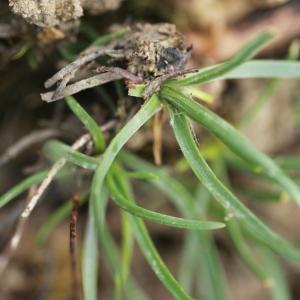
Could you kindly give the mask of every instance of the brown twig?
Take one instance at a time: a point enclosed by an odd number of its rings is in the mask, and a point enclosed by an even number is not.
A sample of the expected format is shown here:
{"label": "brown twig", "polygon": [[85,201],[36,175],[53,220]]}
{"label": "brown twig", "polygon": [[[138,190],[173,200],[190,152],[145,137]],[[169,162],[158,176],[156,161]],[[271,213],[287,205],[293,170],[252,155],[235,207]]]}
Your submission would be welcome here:
{"label": "brown twig", "polygon": [[106,72],[110,72],[116,74],[118,74],[123,77],[122,78],[126,79],[135,84],[142,83],[143,81],[141,78],[128,71],[125,69],[118,67],[113,67],[101,66],[96,69],[96,72],[102,72],[100,73]]}
{"label": "brown twig", "polygon": [[143,98],[146,99],[147,99],[153,95],[151,94],[153,94],[159,90],[160,86],[168,80],[172,79],[179,76],[186,75],[184,74],[195,72],[199,70],[200,69],[190,69],[186,70],[183,70],[175,71],[171,73],[166,74],[156,78],[151,81],[150,82],[146,87],[143,93]]}
{"label": "brown twig", "polygon": [[161,165],[162,163],[162,120],[162,116],[163,116],[161,111],[160,111],[156,113],[153,120],[153,152],[154,160],[156,165]]}
{"label": "brown twig", "polygon": [[74,77],[75,73],[75,71],[73,71],[68,74],[62,79],[54,92],[52,96],[52,99],[54,99],[58,98],[61,93],[66,87],[70,80]]}
{"label": "brown twig", "polygon": [[82,296],[81,291],[80,272],[77,259],[77,249],[76,245],[77,231],[78,209],[80,201],[79,193],[75,193],[73,197],[72,198],[72,208],[70,224],[70,242],[69,246],[70,250],[71,265],[72,275],[72,296],[73,300],[80,300],[82,299],[81,294]]}
{"label": "brown twig", "polygon": [[57,82],[63,80],[64,77],[70,73],[72,73],[79,69],[82,66],[94,60],[103,55],[108,54],[113,50],[113,46],[109,46],[105,47],[101,47],[99,48],[88,49],[84,52],[74,61],[63,68],[55,74],[45,82],[45,88],[49,88],[52,86]]}
{"label": "brown twig", "polygon": [[107,83],[116,80],[124,78],[121,75],[113,73],[108,72],[106,73],[101,74],[85,79],[84,79],[73,84],[66,86],[66,87],[56,98],[52,98],[54,93],[53,91],[41,94],[41,97],[43,101],[50,102],[55,101],[74,94],[86,89],[87,89]]}

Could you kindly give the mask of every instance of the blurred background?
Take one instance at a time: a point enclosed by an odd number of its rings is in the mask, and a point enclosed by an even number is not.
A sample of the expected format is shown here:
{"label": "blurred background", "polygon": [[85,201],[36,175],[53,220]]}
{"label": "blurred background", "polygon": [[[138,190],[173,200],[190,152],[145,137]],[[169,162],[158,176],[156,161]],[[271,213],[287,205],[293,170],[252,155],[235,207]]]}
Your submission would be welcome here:
{"label": "blurred background", "polygon": [[[276,35],[275,40],[259,54],[259,58],[286,59],[292,54],[294,59],[299,59],[297,47],[300,36],[300,0],[164,0],[135,0],[111,1],[108,6],[101,1],[85,0],[84,17],[61,25],[55,25],[52,30],[27,23],[22,17],[12,14],[6,1],[1,1],[0,8],[0,195],[29,175],[50,165],[41,152],[43,145],[49,138],[58,138],[70,144],[85,132],[83,127],[62,101],[47,104],[39,98],[45,81],[65,63],[67,55],[81,51],[96,37],[108,32],[117,25],[125,26],[134,22],[171,22],[177,26],[193,49],[189,67],[202,67],[219,62],[228,58],[250,39],[263,30],[272,30]],[[52,184],[31,216],[18,248],[1,276],[0,299],[10,300],[29,299],[65,300],[71,297],[71,284],[69,242],[69,217],[59,224],[42,243],[37,241],[38,231],[47,218],[55,209],[69,200],[75,191],[85,190],[91,178],[89,173],[74,174],[71,167],[69,172],[60,177]],[[202,88],[214,97],[214,102],[209,106],[232,124],[246,123],[239,127],[256,147],[271,155],[300,154],[300,89],[299,80],[269,81],[271,80],[241,80],[217,81],[206,85]],[[231,300],[271,299],[268,289],[244,265],[236,254],[228,237],[220,232],[215,232],[214,237],[224,268]],[[119,128],[126,120],[126,116],[137,108],[137,99],[128,99],[123,83],[106,85],[102,90],[93,89],[82,92],[75,96],[100,124],[115,119]],[[300,225],[299,211],[293,203],[282,201],[276,204],[269,201],[259,204],[249,201],[246,193],[238,194],[249,207],[287,238],[296,243],[300,243],[299,229]],[[178,273],[179,263],[185,232],[163,226],[146,223],[161,254],[174,275]],[[163,133],[163,164],[171,168],[173,175],[192,188],[196,186],[196,179],[178,164],[182,155],[166,121]],[[138,249],[135,249],[132,271],[151,299],[172,299],[149,268]],[[29,196],[25,193],[0,210],[0,253],[5,253],[5,248],[15,229],[18,218]],[[135,188],[143,206],[176,215],[175,211],[160,192],[137,182]],[[152,163],[152,132],[150,127],[142,129],[126,147]],[[300,271],[297,266],[283,262],[291,292],[291,299],[300,299]],[[234,190],[255,187],[261,183],[231,167],[228,172]],[[113,281],[103,262],[99,282],[101,299],[112,299]],[[108,208],[107,221],[116,241],[120,241],[120,221],[119,210],[111,203]],[[87,208],[85,204],[79,209],[78,222],[78,247],[80,252],[83,239]],[[204,130],[194,126],[202,145],[209,145],[212,139]],[[254,111],[249,122],[244,118],[256,102],[260,103]],[[100,253],[100,261],[106,260]]]}

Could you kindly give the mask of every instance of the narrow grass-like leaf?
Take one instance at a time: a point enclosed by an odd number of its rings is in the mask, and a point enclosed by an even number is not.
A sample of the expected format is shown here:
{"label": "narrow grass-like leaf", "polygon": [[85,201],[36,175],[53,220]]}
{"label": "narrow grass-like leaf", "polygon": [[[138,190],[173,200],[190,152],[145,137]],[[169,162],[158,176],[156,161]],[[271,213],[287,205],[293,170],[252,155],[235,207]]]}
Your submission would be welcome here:
{"label": "narrow grass-like leaf", "polygon": [[118,156],[122,161],[125,165],[136,171],[144,171],[149,172],[159,179],[151,181],[149,182],[159,189],[169,197],[181,213],[186,217],[191,217],[191,212],[194,211],[194,199],[181,183],[174,178],[170,176],[164,168],[155,166],[149,163],[133,154],[126,151],[122,151]]}
{"label": "narrow grass-like leaf", "polygon": [[[237,219],[231,217],[227,222],[227,230],[230,237],[232,241],[237,253],[241,259],[248,268],[250,270],[256,275],[256,277],[266,285],[270,284],[271,280],[271,274],[268,273],[263,266],[253,254],[246,242],[243,235],[242,229]],[[231,187],[230,180],[227,171],[225,162],[222,156],[220,156],[215,159],[215,164],[213,168],[214,171],[219,177],[226,186],[230,189]]]}
{"label": "narrow grass-like leaf", "polygon": [[[118,249],[107,227],[107,223],[105,219],[105,214],[107,203],[108,197],[106,192],[104,188],[101,195],[101,201],[97,201],[96,205],[97,205],[94,211],[96,223],[97,230],[97,234],[99,239],[99,243],[103,251],[106,258],[105,262],[108,266],[109,270],[112,272],[112,276],[115,278],[120,271],[120,267],[122,263]],[[133,278],[129,275],[128,281],[126,282],[125,293],[127,300],[135,299],[148,300],[148,298],[141,288],[137,285]]]}
{"label": "narrow grass-like leaf", "polygon": [[269,191],[258,189],[243,187],[237,187],[239,188],[235,189],[238,193],[243,195],[251,200],[251,201],[263,203],[263,202],[270,203],[268,202],[273,202],[277,203],[281,201],[282,199],[282,193],[274,191]]}
{"label": "narrow grass-like leaf", "polygon": [[95,217],[90,204],[88,219],[87,229],[86,229],[84,245],[82,261],[82,275],[83,289],[84,299],[93,300],[98,300],[97,294],[98,286],[98,281],[97,283],[98,277],[97,275],[98,271],[98,241],[96,229]]}
{"label": "narrow grass-like leaf", "polygon": [[138,171],[134,172],[126,172],[125,175],[129,178],[134,178],[142,180],[148,180],[146,181],[153,180],[157,180],[158,178],[157,176],[149,172],[141,171]]}
{"label": "narrow grass-like leaf", "polygon": [[182,92],[188,95],[192,95],[192,97],[194,97],[203,101],[204,102],[211,104],[214,100],[213,96],[204,91],[199,89],[199,88],[193,86],[189,86],[185,88],[182,88]]}
{"label": "narrow grass-like leaf", "polygon": [[[256,76],[256,78],[261,78],[262,75],[268,75],[262,72],[271,71],[274,77],[269,81],[260,94],[258,98],[243,117],[241,121],[237,124],[239,128],[244,128],[255,119],[255,117],[265,103],[271,99],[275,92],[283,76],[291,76],[291,78],[297,78],[297,74],[293,72],[297,70],[298,74],[298,78],[300,78],[300,63],[297,63],[297,66],[293,65],[291,66],[296,67],[293,71],[290,66],[286,65],[279,69],[278,69],[280,73],[274,76],[274,69],[276,69],[274,65],[264,66],[266,67],[260,69],[258,65],[257,67],[251,71],[255,70],[255,72],[261,71],[260,75]],[[289,52],[286,60],[294,61],[298,59],[299,53],[299,43],[292,43],[289,48]],[[248,71],[246,63],[245,66],[241,66],[241,68],[244,67],[245,69],[243,73],[241,71],[241,78],[247,74],[246,69],[248,72],[251,70],[248,65]],[[282,63],[284,61],[275,61],[277,65],[278,62]],[[239,68],[232,71],[237,72]],[[247,73],[249,77],[251,73]],[[254,61],[250,62],[254,64]]]}
{"label": "narrow grass-like leaf", "polygon": [[267,32],[262,32],[255,38],[249,42],[236,54],[232,58],[221,64],[216,65],[199,71],[195,73],[188,74],[181,78],[169,81],[168,84],[179,86],[184,86],[203,83],[219,77],[240,65],[251,58],[268,42],[272,39],[273,35]]}
{"label": "narrow grass-like leaf", "polygon": [[117,274],[115,276],[115,283],[114,300],[123,300],[122,295],[125,294],[126,284],[128,280],[128,276],[130,271],[131,260],[132,261],[134,241],[132,229],[129,214],[121,210],[121,227],[122,237],[121,256],[121,260],[120,267]]}
{"label": "narrow grass-like leaf", "polygon": [[91,135],[94,143],[95,149],[98,152],[102,151],[105,147],[105,139],[100,127],[98,125],[95,121],[84,109],[76,100],[73,96],[69,96],[67,98],[66,96],[66,101],[69,107],[84,125]]}
{"label": "narrow grass-like leaf", "polygon": [[99,37],[99,33],[94,27],[84,20],[81,20],[79,30],[82,34],[87,35],[85,36],[91,40],[94,40],[98,38]]}
{"label": "narrow grass-like leaf", "polygon": [[129,219],[129,215],[125,212],[121,212],[122,230],[122,247],[121,258],[122,272],[122,276],[123,282],[126,282],[130,271],[130,265],[132,260],[133,250],[134,241],[133,236],[131,224]]}
{"label": "narrow grass-like leaf", "polygon": [[280,81],[279,79],[273,79],[268,82],[268,83],[263,89],[258,98],[243,117],[242,117],[241,121],[237,124],[237,127],[241,129],[246,127],[254,120],[257,115],[257,114],[266,103],[267,102],[271,99],[275,92],[277,88]]}
{"label": "narrow grass-like leaf", "polygon": [[[222,266],[222,263],[219,256],[217,247],[216,247],[213,236],[207,232],[201,232],[201,234],[199,237],[199,246],[202,252],[199,256],[200,263],[200,267],[197,274],[200,282],[201,283],[196,285],[198,291],[197,298],[203,298],[209,300],[217,300],[219,299],[226,300],[230,299],[229,292],[225,276],[225,272]],[[195,213],[198,213],[201,217],[205,214],[211,201],[211,195],[208,191],[203,184],[199,183],[195,194],[196,202],[195,209]]]}
{"label": "narrow grass-like leaf", "polygon": [[249,142],[232,126],[224,120],[208,109],[195,101],[172,88],[168,87],[163,87],[160,94],[162,98],[169,102],[180,111],[184,112],[195,121],[201,124],[217,137],[236,154],[252,165],[256,168],[261,168],[261,171],[281,186],[285,191],[289,193],[294,200],[300,205],[300,190],[297,184],[285,174],[273,160],[263,153],[258,150]]}
{"label": "narrow grass-like leaf", "polygon": [[264,263],[265,269],[269,272],[267,273],[272,274],[272,282],[270,282],[269,286],[271,294],[272,300],[289,300],[292,298],[291,297],[288,284],[287,279],[282,266],[280,264],[277,257],[268,249],[264,247],[260,249],[260,254],[262,257]]}
{"label": "narrow grass-like leaf", "polygon": [[51,140],[44,145],[43,151],[46,156],[47,157],[53,160],[56,160],[63,157],[64,158],[68,161],[74,164],[86,169],[95,170],[97,167],[99,163],[99,159],[86,155],[80,152],[73,149],[69,146],[57,140]]}
{"label": "narrow grass-like leaf", "polygon": [[264,284],[268,284],[271,280],[271,278],[262,265],[255,261],[250,250],[247,246],[246,242],[243,237],[241,230],[237,221],[238,220],[236,220],[232,218],[227,222],[227,226],[228,232],[238,254],[241,258],[244,263]]}
{"label": "narrow grass-like leaf", "polygon": [[185,236],[183,246],[180,263],[179,272],[178,278],[180,283],[187,293],[191,294],[192,292],[194,280],[196,276],[196,272],[199,267],[199,254],[203,251],[199,244],[199,240],[197,235],[193,232],[187,232]]}
{"label": "narrow grass-like leaf", "polygon": [[[159,103],[158,99],[156,95],[154,95],[144,104],[140,110],[120,131],[114,138],[109,145],[103,155],[102,159],[99,164],[95,172],[92,182],[90,200],[89,200],[92,207],[92,210],[95,215],[95,218],[99,217],[97,211],[99,204],[103,199],[102,194],[104,191],[104,181],[108,172],[116,157],[121,149],[125,144],[139,128],[151,118],[159,108]],[[97,225],[101,228],[102,224]],[[103,217],[100,219],[103,221]]]}
{"label": "narrow grass-like leaf", "polygon": [[[247,163],[245,160],[243,160],[235,155],[233,155],[227,151],[227,152],[224,153],[225,159],[228,164],[235,169],[245,173],[249,174],[262,178],[267,179],[265,178],[269,179],[269,177],[267,178],[266,174],[262,173],[260,168],[256,166],[256,167]],[[296,155],[297,156],[290,155],[292,156],[279,156],[272,158],[275,162],[280,168],[286,172],[291,172],[293,173],[299,171],[300,167],[300,160],[298,156]]]}
{"label": "narrow grass-like leaf", "polygon": [[114,183],[112,176],[108,176],[107,182],[110,191],[114,200],[118,206],[132,214],[138,217],[157,223],[173,227],[189,229],[194,230],[209,230],[223,228],[225,224],[218,222],[213,222],[193,220],[174,217],[159,213],[154,212],[150,210],[145,209],[138,206],[130,199],[124,197],[118,188]]}
{"label": "narrow grass-like leaf", "polygon": [[114,138],[109,145],[104,153],[103,157],[95,172],[92,183],[91,192],[91,198],[90,200],[93,204],[95,210],[97,206],[97,201],[100,201],[104,182],[105,178],[115,159],[121,149],[130,138],[136,133],[138,129],[152,117],[159,109],[160,104],[158,99],[156,95],[154,95],[144,104],[140,110],[120,131]]}
{"label": "narrow grass-like leaf", "polygon": [[[195,197],[182,185],[182,183],[171,176],[161,167],[157,167],[129,152],[122,151],[119,156],[124,164],[134,170],[139,171],[143,170],[151,173],[158,177],[158,180],[149,181],[149,183],[157,188],[162,192],[169,197],[172,202],[183,215],[188,218],[196,218],[203,215],[203,206],[209,194],[205,188],[205,191]],[[205,294],[205,300],[228,299],[224,281],[224,275],[213,239],[208,232],[201,231],[199,232],[189,232],[190,241],[189,250],[191,250],[196,242],[194,237],[196,237],[198,246],[194,249],[197,253],[196,259],[194,259],[194,266],[201,269],[201,274],[199,281],[204,283],[200,285],[201,295]],[[189,278],[182,279],[187,274],[182,274],[181,276],[183,287],[188,291],[190,285]]]}
{"label": "narrow grass-like leaf", "polygon": [[[137,240],[140,247],[146,259],[154,272],[164,285],[174,297],[175,299],[182,300],[192,300],[192,298],[188,295],[186,293],[170,272],[167,267],[162,260],[154,245],[148,232],[142,220],[133,216],[131,216],[132,223]],[[114,179],[116,180],[116,184],[122,192],[124,197],[131,198],[130,191],[126,177],[122,176],[122,172],[114,172]]]}
{"label": "narrow grass-like leaf", "polygon": [[225,79],[232,79],[255,78],[280,78],[284,79],[295,78],[300,78],[300,62],[295,61],[277,60],[252,60],[239,66],[235,69],[229,72],[222,76],[217,78],[218,80]]}
{"label": "narrow grass-like leaf", "polygon": [[275,159],[275,160],[283,169],[291,171],[299,171],[300,169],[300,156],[298,155],[291,155],[287,156],[280,156]]}
{"label": "narrow grass-like leaf", "polygon": [[300,262],[300,252],[297,248],[274,232],[258,218],[233,195],[231,191],[227,189],[215,175],[203,158],[200,152],[187,122],[183,113],[179,114],[177,110],[170,109],[172,124],[176,138],[185,157],[196,175],[211,193],[214,197],[225,209],[228,214],[228,217],[235,217],[245,224],[248,230],[260,240],[260,242],[266,244],[279,254],[286,258]]}
{"label": "narrow grass-like leaf", "polygon": [[28,177],[13,187],[8,191],[0,197],[0,209],[4,206],[9,202],[21,194],[33,185],[41,182],[47,176],[48,170],[44,170]]}

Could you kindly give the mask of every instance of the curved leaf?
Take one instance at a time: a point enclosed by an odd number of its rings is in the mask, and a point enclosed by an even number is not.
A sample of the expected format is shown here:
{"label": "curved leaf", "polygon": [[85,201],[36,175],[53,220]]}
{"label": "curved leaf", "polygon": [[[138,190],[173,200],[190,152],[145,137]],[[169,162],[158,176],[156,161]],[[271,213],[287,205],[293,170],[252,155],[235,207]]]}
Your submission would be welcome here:
{"label": "curved leaf", "polygon": [[300,205],[300,190],[297,184],[285,174],[273,160],[263,153],[258,150],[243,136],[231,125],[211,111],[199,103],[175,90],[175,89],[168,87],[163,87],[160,94],[162,98],[170,103],[179,110],[184,112],[195,121],[201,124],[222,141],[233,152],[242,158],[250,164],[254,166],[254,168],[261,171],[276,182],[287,192],[291,195],[296,202]]}
{"label": "curved leaf", "polygon": [[66,96],[66,101],[69,107],[84,125],[91,135],[94,143],[95,149],[98,152],[102,151],[105,147],[105,139],[100,127],[98,125],[95,121],[84,109],[76,100],[73,96],[69,96],[67,98]]}
{"label": "curved leaf", "polygon": [[130,213],[138,217],[149,220],[153,222],[173,227],[189,229],[194,230],[206,230],[223,228],[225,224],[218,222],[214,222],[193,220],[174,217],[148,210],[134,204],[133,201],[123,196],[117,187],[113,180],[112,176],[108,176],[107,183],[114,200],[118,206],[119,206]]}
{"label": "curved leaf", "polygon": [[259,239],[262,243],[266,244],[284,257],[300,262],[300,250],[274,232],[259,219],[232,194],[214,174],[202,156],[194,139],[185,117],[182,113],[180,114],[174,109],[170,108],[172,124],[176,138],[185,157],[196,175],[211,193],[220,204],[224,207],[228,214],[228,218],[235,217],[245,224],[248,230]]}
{"label": "curved leaf", "polygon": [[262,32],[255,38],[249,42],[236,54],[232,58],[221,64],[202,69],[195,73],[190,73],[186,75],[181,78],[169,81],[168,80],[168,84],[179,86],[184,86],[203,83],[219,77],[233,69],[237,67],[252,57],[268,42],[273,38],[273,35],[267,32]]}
{"label": "curved leaf", "polygon": [[28,177],[13,187],[8,191],[0,197],[0,208],[1,208],[16,197],[18,196],[32,186],[32,185],[37,184],[43,180],[47,176],[48,172],[48,170],[44,170]]}

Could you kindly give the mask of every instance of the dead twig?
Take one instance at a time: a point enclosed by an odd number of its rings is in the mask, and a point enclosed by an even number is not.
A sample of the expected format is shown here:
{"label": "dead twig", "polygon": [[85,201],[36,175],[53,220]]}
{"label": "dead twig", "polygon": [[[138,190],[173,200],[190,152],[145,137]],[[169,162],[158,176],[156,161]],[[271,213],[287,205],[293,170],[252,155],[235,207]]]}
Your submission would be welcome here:
{"label": "dead twig", "polygon": [[72,292],[73,300],[79,300],[82,298],[81,295],[80,271],[79,268],[77,258],[77,249],[76,245],[77,231],[78,209],[80,201],[79,193],[75,193],[73,197],[72,198],[72,208],[70,224],[70,239],[69,243],[71,263],[72,277]]}
{"label": "dead twig", "polygon": [[52,137],[58,136],[61,133],[57,130],[53,129],[45,129],[41,130],[38,130],[31,133],[23,137],[7,149],[0,158],[0,167],[5,164],[7,163],[16,157],[25,150],[34,144],[39,143]]}
{"label": "dead twig", "polygon": [[[56,175],[63,167],[67,161],[65,158],[61,158],[52,166],[47,176],[38,187],[34,189],[34,192],[31,191],[30,196],[28,202],[26,206],[21,214],[16,230],[7,247],[3,254],[0,257],[0,275],[4,271],[13,253],[19,244],[22,235],[24,230],[24,228],[28,221],[28,219],[40,198],[53,180]],[[79,149],[90,141],[90,134],[85,134],[78,139],[72,146],[75,151]]]}
{"label": "dead twig", "polygon": [[71,72],[64,77],[60,82],[57,88],[54,92],[52,96],[52,100],[58,98],[61,93],[66,87],[70,80],[74,77],[75,73],[75,71],[73,71]]}
{"label": "dead twig", "polygon": [[153,120],[153,152],[154,160],[156,165],[161,165],[162,163],[162,129],[163,123],[162,119],[163,115],[161,111],[160,111],[156,113]]}
{"label": "dead twig", "polygon": [[87,89],[107,83],[116,80],[124,78],[121,75],[109,72],[106,73],[101,74],[85,79],[84,79],[73,84],[68,85],[55,99],[53,96],[54,92],[53,91],[41,94],[41,96],[42,100],[48,102],[52,102],[63,98],[72,95],[81,91]]}
{"label": "dead twig", "polygon": [[70,73],[76,72],[79,68],[88,63],[96,59],[101,56],[112,53],[113,48],[112,46],[108,46],[106,47],[102,47],[98,48],[88,49],[84,52],[74,61],[63,68],[55,74],[45,82],[45,88],[49,88],[53,86],[55,83],[64,79],[64,77]]}
{"label": "dead twig", "polygon": [[100,73],[106,72],[110,72],[116,74],[118,74],[123,77],[122,78],[126,79],[135,84],[142,83],[143,81],[142,79],[130,72],[125,69],[123,69],[119,67],[113,67],[101,66],[96,69],[96,72],[102,72]]}
{"label": "dead twig", "polygon": [[196,72],[200,70],[198,69],[190,69],[186,70],[183,70],[175,71],[171,73],[166,74],[158,77],[149,82],[145,89],[143,93],[143,97],[144,99],[148,99],[150,97],[159,90],[160,87],[167,81],[171,79],[173,79],[179,76],[185,75],[186,74]]}

